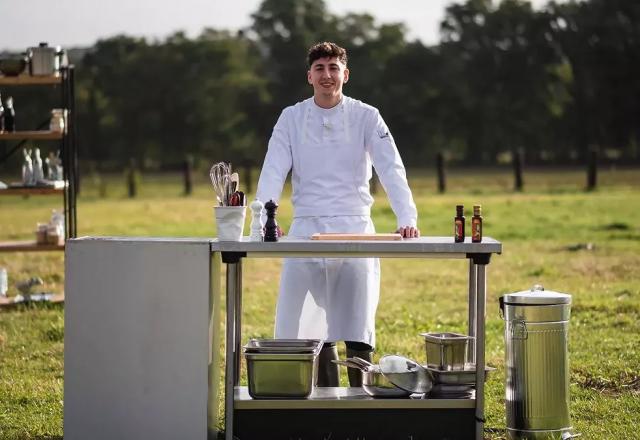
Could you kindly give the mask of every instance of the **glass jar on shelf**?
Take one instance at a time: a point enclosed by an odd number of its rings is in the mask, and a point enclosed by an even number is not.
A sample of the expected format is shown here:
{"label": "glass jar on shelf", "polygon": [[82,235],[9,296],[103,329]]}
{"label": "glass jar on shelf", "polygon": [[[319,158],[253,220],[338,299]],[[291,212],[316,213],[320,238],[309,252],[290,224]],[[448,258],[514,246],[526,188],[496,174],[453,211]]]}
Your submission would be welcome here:
{"label": "glass jar on shelf", "polygon": [[58,133],[63,133],[65,130],[65,110],[61,109],[52,109],[51,113],[50,126],[50,131]]}

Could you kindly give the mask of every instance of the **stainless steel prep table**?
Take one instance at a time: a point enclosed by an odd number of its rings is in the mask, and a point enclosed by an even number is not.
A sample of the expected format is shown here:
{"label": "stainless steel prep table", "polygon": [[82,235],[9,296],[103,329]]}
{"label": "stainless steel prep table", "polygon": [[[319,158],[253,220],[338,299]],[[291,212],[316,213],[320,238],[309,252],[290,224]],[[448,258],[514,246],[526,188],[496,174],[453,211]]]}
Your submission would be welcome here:
{"label": "stainless steel prep table", "polygon": [[[502,243],[488,237],[481,243],[455,243],[451,237],[424,237],[399,241],[327,241],[282,237],[279,242],[221,242],[213,239],[210,247],[215,261],[218,253],[227,267],[226,298],[226,351],[225,414],[226,440],[234,440],[234,430],[249,429],[247,421],[251,420],[251,414],[262,414],[255,419],[262,431],[262,438],[270,438],[265,431],[265,419],[280,424],[286,420],[285,426],[296,426],[292,421],[312,411],[316,414],[325,414],[335,418],[340,414],[321,412],[339,408],[341,412],[352,409],[356,420],[373,422],[385,414],[389,414],[382,423],[389,425],[393,419],[406,424],[407,420],[399,420],[404,416],[419,413],[422,421],[427,414],[435,414],[441,425],[446,424],[457,429],[463,426],[462,432],[473,432],[477,440],[483,439],[484,413],[485,322],[486,284],[486,267],[490,261],[491,254],[502,252]],[[372,399],[352,388],[319,389],[307,400],[251,400],[244,387],[238,387],[241,356],[242,278],[242,259],[252,257],[274,258],[281,257],[327,257],[352,258],[365,257],[469,259],[468,321],[468,334],[477,338],[474,346],[470,347],[470,358],[476,362],[476,390],[475,399]],[[466,411],[472,418],[460,419],[456,411]],[[323,416],[316,418],[317,426],[330,420]],[[472,424],[469,431],[464,430],[465,419]],[[234,423],[234,416],[243,420],[243,424]],[[444,438],[451,434],[444,433],[440,435]],[[210,377],[216,376],[214,372],[210,370]],[[211,370],[218,367],[212,363]]]}

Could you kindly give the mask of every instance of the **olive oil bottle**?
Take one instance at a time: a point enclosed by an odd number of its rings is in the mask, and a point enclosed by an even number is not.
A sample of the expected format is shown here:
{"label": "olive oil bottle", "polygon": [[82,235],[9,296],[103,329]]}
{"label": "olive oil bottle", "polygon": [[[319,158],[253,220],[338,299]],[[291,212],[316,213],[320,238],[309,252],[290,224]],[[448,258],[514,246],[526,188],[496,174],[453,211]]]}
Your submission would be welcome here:
{"label": "olive oil bottle", "polygon": [[454,219],[454,241],[457,243],[464,242],[465,236],[465,219],[463,211],[463,205],[456,205],[456,215]]}
{"label": "olive oil bottle", "polygon": [[471,220],[471,225],[472,243],[478,243],[482,241],[482,225],[483,219],[481,213],[481,205],[474,205],[473,210],[473,216]]}

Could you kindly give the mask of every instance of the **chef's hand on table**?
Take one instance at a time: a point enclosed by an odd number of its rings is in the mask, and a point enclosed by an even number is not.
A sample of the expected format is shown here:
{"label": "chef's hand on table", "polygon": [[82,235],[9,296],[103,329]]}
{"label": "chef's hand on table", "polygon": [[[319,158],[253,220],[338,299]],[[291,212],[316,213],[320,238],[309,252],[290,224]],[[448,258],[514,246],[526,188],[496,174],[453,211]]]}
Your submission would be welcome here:
{"label": "chef's hand on table", "polygon": [[396,230],[396,233],[400,233],[401,234],[403,238],[416,238],[420,237],[420,231],[418,228],[411,226],[407,226],[405,227],[401,227]]}

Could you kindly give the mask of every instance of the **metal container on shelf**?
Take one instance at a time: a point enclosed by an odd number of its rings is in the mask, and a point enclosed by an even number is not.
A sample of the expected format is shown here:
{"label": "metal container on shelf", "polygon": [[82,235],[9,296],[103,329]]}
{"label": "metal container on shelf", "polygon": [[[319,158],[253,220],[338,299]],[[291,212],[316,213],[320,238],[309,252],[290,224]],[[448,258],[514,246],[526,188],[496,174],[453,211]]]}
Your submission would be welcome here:
{"label": "metal container on shelf", "polygon": [[427,364],[428,367],[446,371],[457,370],[464,370],[467,359],[468,344],[472,337],[460,334],[447,332],[449,333],[420,333],[425,339],[425,344]]}
{"label": "metal container on shelf", "polygon": [[27,50],[27,54],[29,62],[29,70],[31,75],[36,76],[47,76],[57,74],[61,66],[61,60],[64,53],[63,52],[60,47],[51,47],[45,42],[41,42],[38,47],[32,47]]}
{"label": "metal container on shelf", "polygon": [[537,284],[531,290],[507,294],[500,298],[500,306],[505,325],[506,389],[506,419],[508,438],[532,440],[547,439],[567,439],[573,437],[569,411],[569,381],[568,336],[571,298],[568,294],[546,291]]}
{"label": "metal container on shelf", "polygon": [[247,363],[248,389],[250,396],[255,399],[279,399],[306,398],[314,391],[317,374],[318,355],[323,344],[322,340],[251,340],[244,348],[244,355]]}

